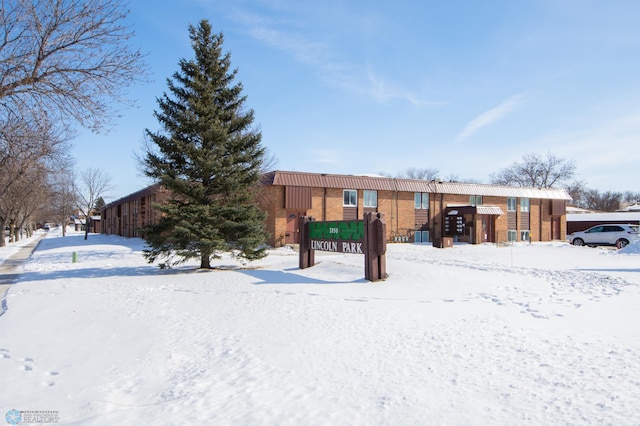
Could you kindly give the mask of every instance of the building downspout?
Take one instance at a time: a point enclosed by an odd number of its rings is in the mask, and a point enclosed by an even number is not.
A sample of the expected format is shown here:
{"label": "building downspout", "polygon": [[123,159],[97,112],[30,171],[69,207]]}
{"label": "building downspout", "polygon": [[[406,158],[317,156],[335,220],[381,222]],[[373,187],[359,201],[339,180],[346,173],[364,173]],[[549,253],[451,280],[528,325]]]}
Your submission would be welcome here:
{"label": "building downspout", "polygon": [[539,232],[538,241],[542,242],[542,233],[543,213],[543,201],[541,198],[539,201]]}
{"label": "building downspout", "polygon": [[322,211],[322,215],[323,221],[326,221],[327,214],[326,209],[327,211],[327,191],[326,174],[322,173],[323,191]]}
{"label": "building downspout", "polygon": [[[399,217],[399,211],[398,198],[399,198],[398,194],[398,190],[397,179],[393,178],[394,185],[395,203],[395,217]],[[395,235],[398,235],[399,229],[399,220],[395,220]],[[392,213],[392,230],[393,228],[393,224],[394,216]]]}
{"label": "building downspout", "polygon": [[327,213],[326,215],[327,205],[327,190],[326,185],[323,189],[323,193],[322,212],[322,220],[324,221],[328,220],[326,219]]}
{"label": "building downspout", "polygon": [[443,238],[444,236],[444,219],[445,221],[443,206],[443,193],[440,193],[440,237]]}

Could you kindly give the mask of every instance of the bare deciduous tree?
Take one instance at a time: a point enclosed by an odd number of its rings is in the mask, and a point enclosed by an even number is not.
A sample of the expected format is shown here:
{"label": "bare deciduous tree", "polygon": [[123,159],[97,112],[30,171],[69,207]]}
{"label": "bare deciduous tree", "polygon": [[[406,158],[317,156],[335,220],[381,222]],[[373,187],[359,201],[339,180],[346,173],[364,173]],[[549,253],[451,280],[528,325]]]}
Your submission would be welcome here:
{"label": "bare deciduous tree", "polygon": [[472,178],[461,178],[457,175],[453,174],[450,174],[446,176],[444,180],[447,182],[471,183],[474,184],[482,184],[482,181],[478,179]]}
{"label": "bare deciduous tree", "polygon": [[47,210],[50,219],[62,225],[62,237],[66,236],[66,229],[68,221],[77,205],[77,196],[75,192],[75,176],[70,162],[61,167],[61,172],[54,174],[50,177],[50,181],[49,185],[50,191],[50,203]]}
{"label": "bare deciduous tree", "polygon": [[402,178],[420,180],[425,180],[429,181],[437,179],[439,175],[439,170],[431,168],[419,168],[411,167],[398,174],[398,178]]}
{"label": "bare deciduous tree", "polygon": [[595,189],[589,189],[584,192],[583,198],[584,196],[583,204],[584,208],[592,210],[610,212],[620,208],[620,204],[623,194],[619,192],[606,191],[602,192]]}
{"label": "bare deciduous tree", "polygon": [[10,241],[14,242],[19,241],[22,236],[22,233],[25,229],[29,233],[34,224],[32,220],[34,214],[42,205],[44,198],[44,191],[47,172],[45,166],[42,162],[34,161],[27,159],[21,175],[14,180],[11,185],[7,186],[3,196],[0,200],[0,221],[3,230],[6,225],[10,230]]}
{"label": "bare deciduous tree", "polygon": [[128,13],[122,0],[3,0],[0,9],[0,104],[15,114],[31,110],[46,111],[50,116],[67,123],[71,117],[83,126],[96,130],[104,128],[115,112],[110,104],[113,99],[124,100],[125,89],[145,75],[146,70],[141,53],[128,45],[133,33],[123,22]]}
{"label": "bare deciduous tree", "polygon": [[[24,118],[11,115],[6,119],[0,121],[0,225],[4,231],[5,226],[13,226],[31,218],[36,208],[33,203],[41,187],[46,187],[48,175],[57,171],[56,167],[57,161],[67,156],[67,146],[65,135],[58,132],[45,116]],[[0,241],[0,246],[5,244],[4,237]]]}
{"label": "bare deciduous tree", "polygon": [[81,173],[77,180],[75,193],[77,202],[77,207],[85,217],[85,240],[87,239],[90,225],[90,218],[97,200],[108,192],[112,188],[110,175],[100,169],[90,168]]}
{"label": "bare deciduous tree", "polygon": [[572,204],[579,207],[584,207],[585,203],[586,184],[585,180],[574,180],[574,181],[567,183],[564,188],[572,199]]}
{"label": "bare deciduous tree", "polygon": [[48,141],[48,135],[40,130],[44,130],[16,116],[11,116],[8,120],[3,120],[0,124],[0,168],[2,172],[0,176],[0,199],[2,199],[12,186],[19,182],[19,178],[29,169],[30,165],[29,160],[40,158],[50,152],[50,147]]}
{"label": "bare deciduous tree", "polygon": [[279,162],[276,156],[265,146],[265,152],[263,157],[261,161],[260,169],[260,173],[263,174],[275,170]]}
{"label": "bare deciduous tree", "polygon": [[17,214],[15,218],[14,241],[18,241],[22,236],[22,231],[26,232],[26,236],[30,237],[35,227],[35,217],[37,213],[43,209],[48,197],[48,192],[46,182],[48,171],[44,164],[39,164],[35,163],[26,180],[24,178],[20,188],[14,188],[19,191],[14,199],[20,203],[17,203]]}
{"label": "bare deciduous tree", "polygon": [[501,185],[509,185],[526,187],[547,188],[558,188],[569,182],[573,177],[575,173],[575,162],[557,157],[551,153],[547,153],[544,157],[531,153],[524,155],[522,161],[513,163],[512,165],[496,173],[491,175],[491,183]]}
{"label": "bare deciduous tree", "polygon": [[639,203],[640,201],[640,193],[626,190],[623,194],[621,202],[622,201],[626,203]]}

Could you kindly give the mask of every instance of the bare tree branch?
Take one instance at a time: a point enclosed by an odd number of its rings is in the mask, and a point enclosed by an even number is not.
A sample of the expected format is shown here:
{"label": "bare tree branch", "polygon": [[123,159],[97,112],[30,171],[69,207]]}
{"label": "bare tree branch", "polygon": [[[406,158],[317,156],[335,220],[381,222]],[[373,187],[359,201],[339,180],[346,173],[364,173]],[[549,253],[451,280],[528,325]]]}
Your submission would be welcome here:
{"label": "bare tree branch", "polygon": [[63,168],[61,172],[51,176],[50,186],[51,191],[49,208],[46,210],[47,218],[53,219],[56,222],[62,224],[62,235],[66,237],[66,226],[71,215],[75,207],[78,203],[75,191],[75,174],[72,170],[70,163],[67,167]]}
{"label": "bare tree branch", "polygon": [[87,239],[89,226],[90,217],[97,200],[112,189],[111,178],[107,173],[99,169],[90,168],[81,173],[76,185],[76,195],[77,207],[85,217],[85,240]]}
{"label": "bare tree branch", "polygon": [[[0,120],[0,225],[4,231],[6,225],[12,226],[29,220],[42,206],[42,188],[46,188],[46,183],[50,175],[60,171],[59,166],[68,156],[68,146],[65,134],[57,131],[56,127],[51,124],[46,116],[23,118],[11,115],[5,120]],[[0,241],[0,246],[5,245],[4,237]]]}
{"label": "bare tree branch", "polygon": [[420,180],[427,180],[429,181],[437,179],[439,176],[439,170],[431,168],[421,168],[409,167],[404,171],[398,174],[398,178],[402,178]]}
{"label": "bare tree branch", "polygon": [[64,122],[74,119],[81,125],[96,131],[103,129],[113,116],[115,112],[110,104],[111,100],[125,101],[126,88],[145,77],[146,70],[141,53],[128,45],[133,35],[132,31],[122,23],[128,13],[122,0],[3,0],[0,12],[0,103],[9,111],[24,111],[29,108],[37,107]]}
{"label": "bare tree branch", "polygon": [[530,153],[524,155],[521,162],[514,162],[511,166],[491,175],[491,183],[502,185],[512,185],[526,187],[546,188],[559,187],[569,182],[573,177],[575,173],[575,165],[573,161],[560,158],[550,153],[544,158],[538,155]]}

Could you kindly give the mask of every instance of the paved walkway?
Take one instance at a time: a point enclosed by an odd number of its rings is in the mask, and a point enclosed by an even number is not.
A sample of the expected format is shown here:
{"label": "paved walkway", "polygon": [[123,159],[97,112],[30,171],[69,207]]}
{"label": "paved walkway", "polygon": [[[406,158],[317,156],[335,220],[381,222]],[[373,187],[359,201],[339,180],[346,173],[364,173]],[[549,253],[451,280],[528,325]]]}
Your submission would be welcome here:
{"label": "paved walkway", "polygon": [[24,264],[35,249],[43,236],[39,236],[20,248],[19,251],[15,253],[4,261],[0,266],[0,299],[4,299],[5,294],[12,284],[15,284],[23,271]]}

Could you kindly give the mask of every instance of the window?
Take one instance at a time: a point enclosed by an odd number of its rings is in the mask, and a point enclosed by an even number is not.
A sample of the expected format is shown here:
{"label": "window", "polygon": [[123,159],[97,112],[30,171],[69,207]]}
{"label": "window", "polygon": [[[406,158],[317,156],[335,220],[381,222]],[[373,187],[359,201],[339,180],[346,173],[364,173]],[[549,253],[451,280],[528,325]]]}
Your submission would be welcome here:
{"label": "window", "polygon": [[427,193],[414,193],[414,208],[417,209],[428,209],[429,207],[429,194]]}
{"label": "window", "polygon": [[508,198],[507,201],[507,211],[514,212],[516,211],[517,199],[515,198]]}
{"label": "window", "polygon": [[530,240],[530,231],[528,230],[523,230],[521,231],[520,232],[520,237],[521,241],[525,241],[529,242]]}
{"label": "window", "polygon": [[527,198],[521,198],[520,201],[520,211],[523,212],[529,212],[530,210],[530,200]]}
{"label": "window", "polygon": [[364,193],[364,207],[371,208],[376,208],[377,206],[377,191],[371,190],[365,190]]}
{"label": "window", "polygon": [[507,238],[508,242],[512,242],[517,240],[517,231],[513,230],[509,230],[508,232],[507,230]]}
{"label": "window", "polygon": [[348,207],[356,207],[357,205],[357,191],[355,190],[344,190],[343,193],[343,206]]}
{"label": "window", "polygon": [[623,232],[624,230],[622,227],[613,225],[609,225],[604,227],[604,231],[602,232]]}
{"label": "window", "polygon": [[482,196],[476,195],[471,195],[470,198],[470,205],[473,206],[481,205],[483,204],[482,200]]}

